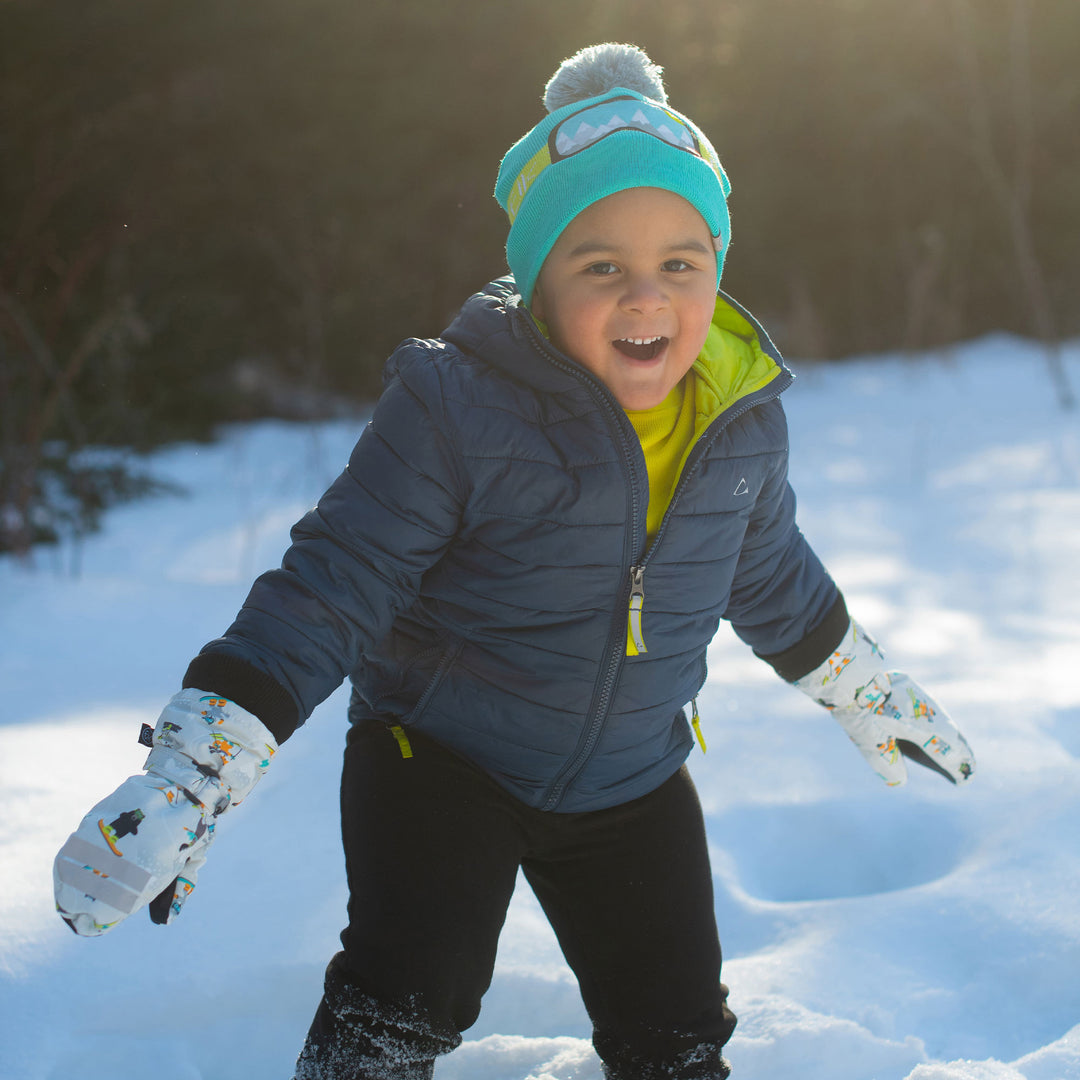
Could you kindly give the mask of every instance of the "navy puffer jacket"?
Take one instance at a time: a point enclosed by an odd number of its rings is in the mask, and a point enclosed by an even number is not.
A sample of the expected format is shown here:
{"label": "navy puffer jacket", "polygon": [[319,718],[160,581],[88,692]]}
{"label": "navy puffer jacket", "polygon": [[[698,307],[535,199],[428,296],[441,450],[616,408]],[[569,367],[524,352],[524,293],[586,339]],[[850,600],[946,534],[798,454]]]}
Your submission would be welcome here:
{"label": "navy puffer jacket", "polygon": [[[648,487],[643,450],[625,414],[604,385],[549,344],[517,298],[509,278],[472,297],[440,340],[406,340],[388,361],[386,388],[343,474],[295,528],[281,567],[259,577],[232,627],[193,661],[184,683],[227,696],[259,715],[280,741],[348,676],[355,685],[349,715],[420,730],[474,761],[529,806],[566,812],[608,807],[650,792],[680,767],[693,742],[684,710],[706,678],[706,649],[722,618],[787,678],[799,677],[827,656],[847,627],[837,590],[795,525],[793,495],[787,481],[787,432],[779,395],[793,379],[759,326],[748,322],[774,370],[766,385],[724,404],[687,459],[665,521],[651,543],[646,538]],[[628,611],[635,578],[643,593],[642,626],[648,652],[627,656]]]}

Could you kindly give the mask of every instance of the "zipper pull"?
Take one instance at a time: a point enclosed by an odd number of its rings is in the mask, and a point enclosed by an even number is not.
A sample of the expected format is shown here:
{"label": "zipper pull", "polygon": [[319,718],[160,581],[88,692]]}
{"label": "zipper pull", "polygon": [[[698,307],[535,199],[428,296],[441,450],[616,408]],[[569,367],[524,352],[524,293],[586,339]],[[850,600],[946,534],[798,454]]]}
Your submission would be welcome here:
{"label": "zipper pull", "polygon": [[692,709],[691,723],[697,739],[703,753],[707,753],[707,747],[701,729],[701,725],[696,696],[691,701]]}
{"label": "zipper pull", "polygon": [[644,567],[631,567],[631,590],[629,606],[629,629],[631,638],[638,654],[642,654],[647,652],[643,634],[642,621],[644,598],[643,580],[645,571]]}

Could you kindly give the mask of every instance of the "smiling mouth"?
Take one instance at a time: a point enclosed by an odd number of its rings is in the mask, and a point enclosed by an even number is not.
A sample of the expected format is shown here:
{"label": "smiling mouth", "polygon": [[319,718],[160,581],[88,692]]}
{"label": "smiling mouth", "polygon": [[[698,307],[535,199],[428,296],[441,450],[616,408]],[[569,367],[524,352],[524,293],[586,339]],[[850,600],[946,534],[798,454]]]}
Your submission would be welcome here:
{"label": "smiling mouth", "polygon": [[614,348],[627,357],[637,360],[650,360],[656,357],[668,343],[668,338],[661,336],[649,337],[651,338],[617,339],[612,342]]}

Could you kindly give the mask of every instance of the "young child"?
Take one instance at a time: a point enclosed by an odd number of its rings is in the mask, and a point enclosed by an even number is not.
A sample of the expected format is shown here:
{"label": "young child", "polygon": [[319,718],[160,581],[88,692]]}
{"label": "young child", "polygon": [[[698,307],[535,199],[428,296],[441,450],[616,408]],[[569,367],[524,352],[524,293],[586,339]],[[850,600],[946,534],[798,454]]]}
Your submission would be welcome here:
{"label": "young child", "polygon": [[541,902],[579,983],[608,1080],[715,1080],[729,1074],[721,1053],[736,1023],[726,1003],[702,813],[684,763],[692,747],[708,646],[722,618],[782,677],[827,706],[887,783],[903,783],[905,753],[960,783],[972,776],[973,755],[943,711],[907,676],[887,672],[875,643],[849,618],[841,595],[795,525],[781,394],[793,378],[759,324],[717,288],[729,242],[728,181],[705,134],[667,104],[659,68],[633,46],[597,45],[565,62],[546,88],[548,115],[506,153],[495,191],[510,220],[507,254],[512,273],[472,297],[439,340],[406,340],[388,362],[386,389],[343,474],[295,528],[281,567],[258,578],[234,624],[195,658],[152,734],[146,768],[92,810],[56,858],[58,911],[78,934],[97,936],[146,903],[155,922],[169,923],[193,887],[219,817],[250,791],[279,746],[347,676],[353,685],[340,800],[349,889],[348,924],[296,1070],[298,1080],[430,1079],[436,1056],[452,1050],[477,1017],[519,867]]}

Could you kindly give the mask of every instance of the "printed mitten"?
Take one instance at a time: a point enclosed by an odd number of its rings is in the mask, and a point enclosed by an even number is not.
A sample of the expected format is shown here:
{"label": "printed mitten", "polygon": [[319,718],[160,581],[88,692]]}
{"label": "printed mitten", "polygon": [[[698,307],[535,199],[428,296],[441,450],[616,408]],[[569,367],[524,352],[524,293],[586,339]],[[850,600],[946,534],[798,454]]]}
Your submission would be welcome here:
{"label": "printed mitten", "polygon": [[223,697],[187,688],[171,698],[150,737],[149,724],[143,727],[152,748],[141,775],[129,777],[116,791],[94,806],[64,845],[54,861],[54,888],[58,913],[75,932],[83,936],[100,936],[145,904],[154,923],[171,923],[195,886],[196,877],[215,833],[216,819],[250,792],[277,750],[276,740],[257,718]]}
{"label": "printed mitten", "polygon": [[905,673],[885,671],[884,656],[874,640],[853,619],[837,650],[817,668],[793,684],[830,711],[874,770],[891,786],[899,786],[908,780],[904,756],[936,771],[955,784],[966,783],[974,774],[974,757],[968,743],[939,704]]}

